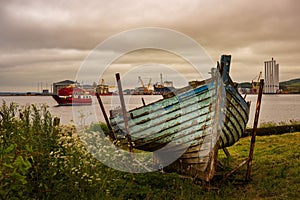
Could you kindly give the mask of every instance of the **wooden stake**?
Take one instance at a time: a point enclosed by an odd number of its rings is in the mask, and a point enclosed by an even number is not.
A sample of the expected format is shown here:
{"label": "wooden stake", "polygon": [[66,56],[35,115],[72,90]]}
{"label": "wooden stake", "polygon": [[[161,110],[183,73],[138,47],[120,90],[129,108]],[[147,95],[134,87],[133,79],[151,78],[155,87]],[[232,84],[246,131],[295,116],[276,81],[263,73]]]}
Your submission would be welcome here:
{"label": "wooden stake", "polygon": [[254,151],[254,147],[256,138],[256,134],[257,130],[259,116],[261,104],[262,95],[263,91],[264,81],[265,80],[261,79],[260,82],[259,92],[257,100],[255,116],[254,122],[252,135],[251,139],[250,150],[249,155],[247,168],[246,179],[248,181],[250,180],[250,176],[252,168],[252,162]]}
{"label": "wooden stake", "polygon": [[228,158],[230,157],[230,153],[226,147],[225,148],[224,146],[223,151]]}
{"label": "wooden stake", "polygon": [[109,136],[109,138],[110,136],[113,141],[116,140],[115,135],[114,136],[112,128],[111,126],[107,115],[103,104],[102,99],[101,99],[99,94],[97,93],[96,92],[96,96],[100,107],[105,120],[107,126],[110,132]]}
{"label": "wooden stake", "polygon": [[142,101],[144,107],[146,105],[143,97],[142,98],[141,97]]}
{"label": "wooden stake", "polygon": [[223,178],[226,179],[237,171],[245,165],[247,164],[247,168],[246,179],[248,181],[250,180],[250,176],[252,167],[252,161],[254,152],[254,148],[256,137],[258,123],[260,108],[261,104],[261,100],[263,91],[264,80],[262,78],[260,81],[260,85],[259,92],[257,100],[255,117],[254,122],[252,135],[251,139],[249,155],[247,159],[241,163],[234,169]]}
{"label": "wooden stake", "polygon": [[127,114],[124,98],[123,93],[120,77],[120,74],[118,73],[116,73],[116,77],[118,88],[120,100],[123,116],[124,120],[124,124],[126,133],[126,135],[128,142],[129,150],[131,154],[132,162],[134,158],[134,156],[133,146],[132,142],[129,129]]}
{"label": "wooden stake", "polygon": [[237,167],[227,174],[225,176],[224,181],[226,179],[236,172],[241,168],[248,163],[249,163],[249,158],[247,158],[247,159],[238,165]]}

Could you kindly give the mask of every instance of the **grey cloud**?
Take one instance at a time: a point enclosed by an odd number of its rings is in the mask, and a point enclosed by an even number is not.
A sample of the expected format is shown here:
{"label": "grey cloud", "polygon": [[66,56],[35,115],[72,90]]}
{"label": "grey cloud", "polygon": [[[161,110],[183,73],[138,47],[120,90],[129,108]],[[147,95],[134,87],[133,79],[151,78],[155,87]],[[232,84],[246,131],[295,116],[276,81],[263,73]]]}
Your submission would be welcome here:
{"label": "grey cloud", "polygon": [[39,64],[44,63],[58,62],[69,61],[82,61],[87,56],[89,51],[82,51],[74,49],[29,49],[25,51],[21,50],[10,51],[9,53],[8,53],[4,51],[0,51],[1,52],[0,57],[0,69],[10,68],[10,69],[15,67],[25,65],[23,66],[39,63]]}
{"label": "grey cloud", "polygon": [[[1,76],[0,89],[14,75],[9,72],[14,69],[38,71],[43,76],[47,76],[47,80],[51,81],[51,77],[58,73],[76,74],[76,70],[89,52],[100,43],[115,34],[134,28],[151,27],[149,26],[173,29],[181,32],[194,39],[202,45],[211,56],[213,61],[217,61],[222,53],[233,53],[233,78],[239,81],[248,81],[262,69],[263,61],[272,57],[278,60],[282,69],[281,79],[285,80],[299,77],[300,73],[299,65],[300,61],[300,28],[299,24],[300,18],[300,1],[294,0],[258,0],[246,1],[230,0],[226,1],[220,0],[205,1],[201,0],[171,0],[161,1],[147,0],[143,1],[135,0],[126,0],[122,1],[114,0],[108,1],[104,0],[83,2],[78,0],[74,1],[43,1],[29,0],[25,2],[18,0],[0,1],[0,66]],[[36,73],[20,73],[20,83],[35,81]],[[121,64],[144,62],[144,56],[124,59]],[[172,58],[165,55],[159,62],[174,64]],[[117,45],[129,45],[136,38],[130,38],[126,41],[120,41]],[[109,48],[107,52],[99,52],[100,57],[109,53]],[[147,39],[147,35],[144,35],[142,39]],[[179,47],[185,48],[184,44]],[[246,69],[251,72],[245,73]]]}

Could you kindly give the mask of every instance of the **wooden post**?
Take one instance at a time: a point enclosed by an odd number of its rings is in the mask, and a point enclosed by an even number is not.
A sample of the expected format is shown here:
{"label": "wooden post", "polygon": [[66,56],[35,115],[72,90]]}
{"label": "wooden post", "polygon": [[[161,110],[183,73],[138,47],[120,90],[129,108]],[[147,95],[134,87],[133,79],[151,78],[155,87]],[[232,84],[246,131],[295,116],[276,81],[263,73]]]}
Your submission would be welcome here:
{"label": "wooden post", "polygon": [[142,98],[141,97],[142,101],[144,107],[146,105],[143,97]]}
{"label": "wooden post", "polygon": [[250,180],[250,176],[252,167],[252,162],[254,151],[254,147],[256,138],[256,134],[257,130],[259,116],[261,104],[262,95],[263,91],[264,81],[265,80],[261,79],[260,82],[259,92],[257,100],[255,116],[254,122],[252,135],[251,139],[250,150],[249,155],[247,168],[246,179],[248,181]]}
{"label": "wooden post", "polygon": [[99,94],[97,93],[96,92],[96,96],[100,107],[103,115],[105,119],[106,124],[110,132],[110,133],[109,137],[110,136],[112,140],[116,140],[115,135],[114,136],[112,128],[111,126],[107,115],[103,104],[102,99],[101,99]]}
{"label": "wooden post", "polygon": [[225,154],[228,158],[230,157],[230,153],[226,147],[224,147],[223,150]]}
{"label": "wooden post", "polygon": [[128,142],[129,150],[131,154],[132,162],[134,158],[133,146],[130,134],[129,129],[128,121],[126,108],[124,99],[122,87],[119,73],[116,73],[116,77],[118,88],[120,100],[122,110],[124,121],[124,125],[126,133],[126,135]]}

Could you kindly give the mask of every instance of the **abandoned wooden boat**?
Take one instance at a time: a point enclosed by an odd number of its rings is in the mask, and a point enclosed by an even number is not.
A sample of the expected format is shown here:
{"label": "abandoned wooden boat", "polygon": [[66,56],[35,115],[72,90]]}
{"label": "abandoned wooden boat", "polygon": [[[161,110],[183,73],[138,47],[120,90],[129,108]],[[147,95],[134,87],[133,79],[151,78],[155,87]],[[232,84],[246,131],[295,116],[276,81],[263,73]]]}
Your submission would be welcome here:
{"label": "abandoned wooden boat", "polygon": [[217,68],[212,69],[212,78],[201,82],[196,81],[191,82],[189,86],[173,91],[160,100],[144,106],[131,110],[127,112],[127,117],[128,128],[125,128],[124,117],[120,109],[110,110],[110,121],[113,131],[114,137],[122,144],[127,145],[129,136],[134,148],[146,151],[154,152],[159,164],[166,166],[165,169],[198,178],[209,180],[213,177],[216,157],[218,149],[227,147],[232,145],[238,141],[245,129],[248,120],[250,103],[246,102],[237,91],[229,75],[231,55],[223,55]]}

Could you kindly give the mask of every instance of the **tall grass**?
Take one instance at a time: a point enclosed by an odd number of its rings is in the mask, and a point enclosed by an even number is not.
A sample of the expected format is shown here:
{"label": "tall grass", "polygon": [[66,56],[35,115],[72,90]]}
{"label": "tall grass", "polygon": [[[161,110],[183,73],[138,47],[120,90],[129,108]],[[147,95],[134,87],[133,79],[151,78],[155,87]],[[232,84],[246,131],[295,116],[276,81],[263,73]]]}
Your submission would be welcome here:
{"label": "tall grass", "polygon": [[14,197],[27,199],[29,198],[40,199],[58,197],[62,198],[79,197],[86,198],[92,194],[100,195],[105,194],[105,190],[101,190],[101,186],[107,185],[107,175],[106,171],[111,169],[105,167],[90,155],[84,148],[82,143],[76,135],[75,125],[57,126],[53,126],[53,118],[47,109],[46,105],[39,107],[33,105],[20,107],[12,102],[9,106],[4,101],[0,109],[1,115],[0,134],[0,199],[7,199]]}

